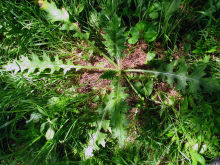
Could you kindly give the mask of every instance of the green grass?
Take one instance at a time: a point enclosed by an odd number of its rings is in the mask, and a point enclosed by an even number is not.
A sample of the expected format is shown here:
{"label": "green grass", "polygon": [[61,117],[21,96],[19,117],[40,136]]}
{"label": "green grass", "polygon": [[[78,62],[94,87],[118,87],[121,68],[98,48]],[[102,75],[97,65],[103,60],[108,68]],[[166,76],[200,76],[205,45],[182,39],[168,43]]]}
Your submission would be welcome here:
{"label": "green grass", "polygon": [[[220,119],[219,114],[220,101],[219,72],[219,51],[218,16],[219,4],[217,0],[209,1],[202,3],[198,1],[184,1],[174,0],[166,1],[154,0],[146,2],[138,0],[120,1],[96,1],[57,0],[52,3],[21,0],[14,1],[6,0],[0,2],[0,55],[0,135],[0,158],[1,164],[81,164],[154,165],[167,164],[172,165],[181,164],[204,165],[220,157],[219,148]],[[134,68],[122,69],[120,64],[126,55],[124,49],[131,53],[139,48],[142,41],[147,45],[145,52],[148,60],[143,68]],[[83,74],[89,71],[93,72],[98,69],[102,75],[98,82],[105,80],[111,80],[111,86],[100,90],[96,87],[88,92],[80,92],[79,88],[85,88],[91,84],[80,84],[79,80],[83,78]],[[89,62],[96,56],[101,56],[116,67],[81,65],[76,61],[82,60]],[[157,52],[162,50],[163,58]],[[128,42],[130,45],[130,49],[126,47]],[[161,46],[157,46],[159,41]]]}

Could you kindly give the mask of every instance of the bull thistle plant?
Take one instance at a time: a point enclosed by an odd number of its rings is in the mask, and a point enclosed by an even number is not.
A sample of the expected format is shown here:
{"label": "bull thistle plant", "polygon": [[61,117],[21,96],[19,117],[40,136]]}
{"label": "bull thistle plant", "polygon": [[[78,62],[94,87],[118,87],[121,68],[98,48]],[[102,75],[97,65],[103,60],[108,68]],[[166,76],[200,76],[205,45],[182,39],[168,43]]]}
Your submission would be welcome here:
{"label": "bull thistle plant", "polygon": [[[154,117],[148,114],[154,109],[151,105],[158,104],[153,94],[155,83],[161,81],[181,94],[181,99],[183,103],[179,104],[169,103],[161,103],[161,114],[167,121],[163,120],[160,124],[168,123],[163,126],[168,128],[160,132],[154,141],[149,133],[145,133],[142,129],[142,134],[150,138],[149,143],[140,136],[136,139],[142,145],[136,151],[141,155],[134,157],[134,160],[124,160],[124,164],[149,164],[148,160],[151,156],[141,162],[140,157],[144,157],[139,150],[150,143],[153,147],[160,146],[162,149],[162,143],[155,141],[159,138],[166,139],[162,136],[172,139],[159,157],[155,156],[154,163],[159,165],[163,159],[167,159],[169,164],[173,163],[167,155],[175,143],[177,147],[173,150],[177,151],[177,162],[197,164],[205,164],[205,157],[211,155],[217,156],[216,146],[219,141],[209,132],[209,136],[213,139],[213,143],[207,141],[207,137],[204,138],[201,132],[186,132],[198,126],[183,125],[190,121],[195,121],[193,115],[200,114],[205,107],[207,108],[201,118],[209,122],[212,117],[213,107],[203,101],[202,106],[196,106],[196,99],[202,94],[206,94],[207,96],[218,95],[220,89],[219,82],[217,78],[206,73],[209,69],[208,63],[203,61],[195,63],[188,64],[186,59],[183,57],[178,60],[172,60],[168,63],[161,60],[154,60],[155,56],[151,57],[147,55],[150,60],[145,67],[150,69],[129,68],[123,69],[121,64],[126,55],[123,51],[127,48],[126,43],[135,44],[138,40],[142,39],[149,44],[153,43],[158,38],[173,34],[169,27],[169,23],[172,16],[179,8],[181,2],[177,0],[160,4],[159,2],[148,2],[151,7],[146,12],[155,23],[144,21],[140,14],[141,20],[133,27],[128,31],[123,25],[122,14],[119,14],[117,6],[124,4],[123,1],[116,2],[112,1],[101,2],[97,2],[101,7],[106,6],[99,12],[94,8],[89,12],[86,11],[93,2],[88,1],[88,6],[84,3],[80,1],[70,1],[65,4],[75,5],[74,13],[70,13],[71,9],[62,7],[60,10],[54,1],[38,0],[39,9],[41,9],[40,13],[46,14],[46,18],[49,24],[57,25],[60,31],[69,35],[73,35],[74,40],[78,40],[83,41],[93,54],[91,56],[98,54],[107,60],[113,66],[108,68],[106,67],[76,64],[77,59],[68,58],[64,60],[60,55],[50,56],[44,51],[41,55],[34,53],[28,56],[20,55],[18,59],[9,60],[7,63],[2,64],[1,72],[9,78],[18,80],[23,79],[29,83],[44,79],[44,77],[52,77],[58,75],[63,71],[63,78],[67,76],[80,74],[89,71],[98,71],[102,73],[101,78],[111,81],[111,90],[100,97],[98,108],[94,115],[89,116],[91,112],[86,107],[82,107],[84,101],[89,101],[90,94],[78,94],[74,88],[75,94],[72,96],[54,96],[47,100],[46,106],[39,105],[36,100],[33,102],[28,99],[22,101],[27,107],[27,112],[31,112],[28,120],[26,114],[16,115],[15,120],[10,120],[5,123],[1,123],[0,129],[6,129],[9,125],[17,120],[22,120],[22,116],[26,116],[26,124],[29,128],[34,128],[36,123],[40,123],[40,127],[33,133],[35,136],[29,144],[21,144],[21,149],[7,157],[13,159],[14,156],[16,162],[26,162],[25,158],[20,157],[16,160],[16,156],[30,147],[35,146],[38,151],[32,149],[33,153],[28,156],[33,158],[32,163],[40,162],[40,158],[46,155],[45,162],[48,164],[61,161],[71,162],[71,160],[81,160],[95,164],[102,164],[106,158],[96,159],[96,152],[102,153],[111,143],[118,147],[118,153],[124,155],[119,152],[132,144],[128,141],[129,133],[128,133],[130,122],[127,115],[132,107],[128,104],[127,100],[129,97],[129,88],[139,99],[139,109],[146,110],[149,117]],[[83,29],[83,22],[81,22],[79,16],[81,12],[89,13],[89,21],[90,31]],[[156,27],[156,21],[160,12],[165,15],[163,31],[159,32],[160,29]],[[144,80],[142,83],[137,83],[137,77],[130,75],[141,75]],[[58,158],[59,153],[53,153],[60,149],[62,150],[61,155],[65,155],[65,159]],[[113,156],[115,162],[123,162],[123,156],[117,158]],[[80,142],[76,142],[84,132],[87,134]],[[173,111],[171,115],[167,111],[165,107],[169,108]],[[139,3],[143,5],[144,2],[134,1],[135,6]],[[74,15],[79,21],[74,20],[69,18]],[[10,113],[10,110],[2,110],[3,113]],[[201,136],[199,141],[192,136]],[[152,123],[160,122],[156,119],[152,119]],[[136,7],[142,13],[145,9]],[[68,118],[69,111],[73,112],[71,113],[72,118]],[[39,144],[45,140],[47,140],[43,146]],[[203,131],[211,131],[206,128],[202,128]],[[161,97],[167,97],[166,94],[162,94]],[[151,136],[157,136],[156,132]],[[97,35],[94,40],[93,34]],[[180,110],[176,110],[178,105]],[[206,152],[206,156],[201,155]],[[133,3],[129,0],[128,4]],[[126,12],[126,8],[122,11]],[[168,97],[168,101],[172,101]],[[212,125],[211,129],[215,129]],[[83,97],[86,98],[83,102]],[[191,108],[193,112],[189,111]]]}

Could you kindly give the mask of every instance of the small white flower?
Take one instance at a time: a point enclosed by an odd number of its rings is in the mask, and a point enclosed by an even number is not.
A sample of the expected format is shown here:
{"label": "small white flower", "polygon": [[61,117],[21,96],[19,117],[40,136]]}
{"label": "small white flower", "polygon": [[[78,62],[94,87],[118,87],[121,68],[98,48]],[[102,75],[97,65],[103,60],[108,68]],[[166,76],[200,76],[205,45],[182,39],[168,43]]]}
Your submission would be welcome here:
{"label": "small white flower", "polygon": [[197,151],[198,151],[198,148],[199,146],[197,142],[193,147],[194,150]]}
{"label": "small white flower", "polygon": [[51,128],[50,127],[47,131],[45,136],[47,140],[49,140],[53,139],[55,133],[53,129]]}
{"label": "small white flower", "polygon": [[93,146],[89,145],[91,146],[88,146],[85,150],[85,155],[86,159],[87,159],[93,156]]}
{"label": "small white flower", "polygon": [[30,119],[25,122],[27,123],[34,122],[35,123],[39,122],[39,121],[42,116],[41,114],[33,112],[30,117]]}
{"label": "small white flower", "polygon": [[207,147],[204,143],[201,148],[201,149],[200,153],[204,153]]}

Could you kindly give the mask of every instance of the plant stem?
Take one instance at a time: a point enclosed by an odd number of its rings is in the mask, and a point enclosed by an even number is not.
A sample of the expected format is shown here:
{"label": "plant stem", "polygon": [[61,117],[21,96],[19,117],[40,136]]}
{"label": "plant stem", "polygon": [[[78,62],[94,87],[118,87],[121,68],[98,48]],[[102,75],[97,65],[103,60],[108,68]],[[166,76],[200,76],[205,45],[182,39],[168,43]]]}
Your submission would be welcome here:
{"label": "plant stem", "polygon": [[137,72],[146,73],[150,73],[159,74],[163,72],[161,72],[150,70],[136,69],[127,69],[122,71],[127,72]]}
{"label": "plant stem", "polygon": [[115,66],[117,70],[119,70],[119,66],[111,59],[103,53],[100,52],[100,54],[104,57],[111,63]]}
{"label": "plant stem", "polygon": [[[68,67],[71,67],[69,68],[83,69],[95,69],[106,70],[110,70],[119,71],[117,69],[111,68],[107,68],[92,66],[78,66],[72,65]],[[59,65],[59,67],[64,68],[66,67],[62,67],[62,65]]]}
{"label": "plant stem", "polygon": [[117,70],[119,70],[119,66],[110,58],[106,55],[98,48],[94,45],[94,43],[88,40],[87,41],[90,45],[91,46],[95,49],[96,52],[97,50],[97,54],[98,53],[104,57],[111,63],[115,66]]}
{"label": "plant stem", "polygon": [[141,100],[142,98],[142,97],[132,84],[128,78],[127,75],[124,75],[125,78],[131,87],[138,96]]}
{"label": "plant stem", "polygon": [[121,70],[120,61],[119,57],[118,59],[117,57],[117,65],[119,70]]}
{"label": "plant stem", "polygon": [[136,69],[126,69],[128,70],[123,70],[123,72],[134,72],[149,73],[157,74],[160,75],[158,74],[166,75],[170,76],[177,77],[189,80],[191,81],[191,80],[195,81],[199,81],[197,79],[191,78],[188,76],[177,74],[172,73],[168,72],[163,72],[151,70]]}

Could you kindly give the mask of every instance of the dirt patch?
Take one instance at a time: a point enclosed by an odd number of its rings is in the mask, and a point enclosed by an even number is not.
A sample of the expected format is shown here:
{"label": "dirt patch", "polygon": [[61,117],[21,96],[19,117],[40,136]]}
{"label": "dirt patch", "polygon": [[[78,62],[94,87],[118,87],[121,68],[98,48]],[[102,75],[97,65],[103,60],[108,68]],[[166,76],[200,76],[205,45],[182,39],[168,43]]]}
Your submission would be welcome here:
{"label": "dirt patch", "polygon": [[100,79],[100,75],[101,76],[103,72],[97,71],[87,71],[89,72],[84,72],[80,77],[79,82],[78,80],[79,85],[83,85],[76,91],[80,92],[85,93],[92,91],[92,90],[95,86],[98,90],[104,88],[110,88],[111,80]]}
{"label": "dirt patch", "polygon": [[156,86],[154,87],[157,88],[159,91],[168,92],[170,89],[169,85],[170,86],[168,83],[162,82],[158,82]]}
{"label": "dirt patch", "polygon": [[[95,70],[82,70],[81,73],[80,77],[76,80],[81,87],[79,87],[77,91],[79,92],[86,93],[92,91],[92,90],[94,87],[98,89],[98,90],[104,88],[110,88],[111,81],[109,80],[100,79],[100,77],[103,73],[103,71],[98,69],[93,69]],[[115,68],[113,64],[112,64],[107,60],[103,57],[99,56],[92,56],[89,61],[82,60],[82,59],[75,61],[74,63],[78,65],[89,66],[93,66],[107,68]]]}
{"label": "dirt patch", "polygon": [[[171,88],[169,84],[167,83],[158,81],[156,85],[154,85],[154,88],[156,92],[155,91],[154,95],[156,99],[156,101],[159,101],[158,103],[156,102],[154,103],[157,105],[161,104],[159,102],[164,102],[165,100],[168,104],[170,102],[171,105],[171,102],[169,101],[170,99],[173,100],[170,98],[175,98],[175,100],[181,100],[182,98],[180,94],[180,93],[175,90],[175,84],[174,87]],[[160,91],[164,93],[164,94],[161,95]],[[178,110],[178,107],[177,108]]]}
{"label": "dirt patch", "polygon": [[[134,46],[133,46],[129,44],[127,44],[128,48],[129,49],[124,51],[126,52],[123,52],[127,55],[126,58],[122,59],[121,66],[122,69],[135,68],[140,68],[144,66],[146,62],[147,53],[146,52],[147,46],[145,42],[143,41],[142,41],[138,43]],[[133,52],[129,54],[128,52]]]}
{"label": "dirt patch", "polygon": [[162,91],[169,94],[171,96],[177,97],[179,94],[175,89],[175,87],[171,88],[170,89],[170,85],[168,83],[162,82],[158,82],[156,86],[155,85],[155,89],[156,89],[160,91]]}
{"label": "dirt patch", "polygon": [[122,61],[121,67],[122,69],[135,68],[139,68],[144,66],[146,62],[146,54],[143,50],[139,48],[140,49],[136,49],[135,52],[129,55],[124,59]]}
{"label": "dirt patch", "polygon": [[[99,77],[103,74],[103,70],[95,69],[93,70],[83,70],[79,71],[81,76],[76,79],[76,83],[80,86],[77,91],[85,93],[92,91],[94,87],[97,89],[110,88],[111,81],[109,80],[104,80]],[[127,56],[123,59],[121,61],[121,67],[122,69],[133,68],[141,68],[147,65],[145,65],[147,53],[145,52],[147,48],[147,45],[143,41],[138,43],[134,46],[128,44],[128,49],[124,51]],[[74,61],[74,65],[91,66],[107,68],[111,68],[115,69],[115,66],[102,56],[96,55],[94,55],[87,61],[82,58],[79,59]],[[133,52],[129,54],[128,53],[128,52]]]}

